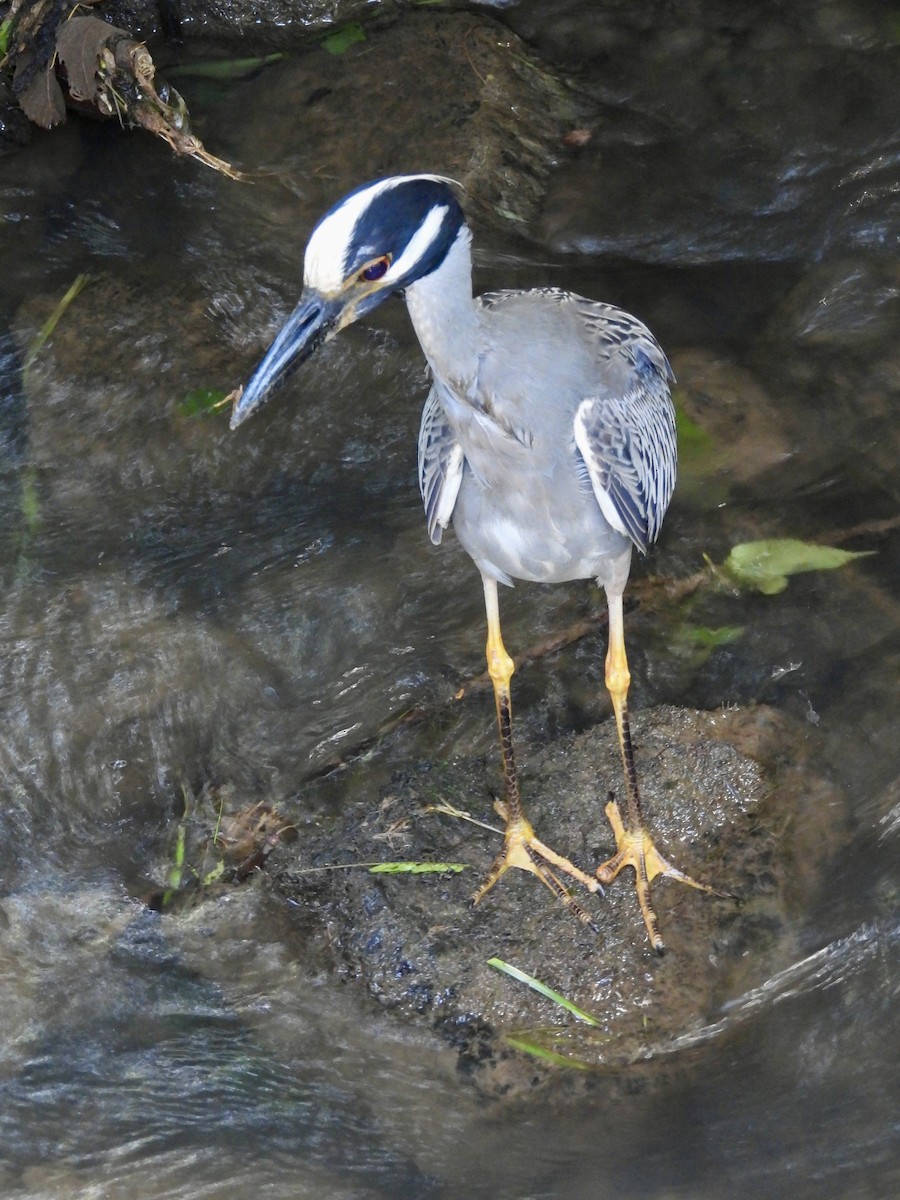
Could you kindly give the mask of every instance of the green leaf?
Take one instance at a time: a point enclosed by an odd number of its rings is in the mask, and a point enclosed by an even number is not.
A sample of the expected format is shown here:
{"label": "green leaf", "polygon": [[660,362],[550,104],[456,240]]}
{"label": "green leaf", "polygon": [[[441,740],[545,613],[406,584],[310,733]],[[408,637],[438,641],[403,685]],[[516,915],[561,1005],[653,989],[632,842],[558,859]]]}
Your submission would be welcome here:
{"label": "green leaf", "polygon": [[0,25],[0,56],[4,56],[8,50],[9,38],[12,22],[12,18],[6,18]]}
{"label": "green leaf", "polygon": [[177,405],[176,410],[180,416],[187,418],[193,418],[206,415],[217,410],[223,403],[226,397],[226,392],[216,389],[206,389],[200,388],[187,393]]}
{"label": "green leaf", "polygon": [[715,441],[705,430],[690,418],[681,406],[676,403],[676,414],[675,418],[677,438],[680,452],[687,449],[697,452],[712,452],[715,448]]}
{"label": "green leaf", "polygon": [[366,40],[366,36],[361,24],[349,24],[322,39],[321,46],[329,53],[335,55],[341,55],[352,45]]}
{"label": "green leaf", "polygon": [[377,863],[368,868],[370,873],[401,874],[456,873],[462,872],[467,864],[453,863],[439,863],[398,861]]}
{"label": "green leaf", "polygon": [[704,649],[713,649],[736,642],[744,633],[744,628],[740,626],[727,626],[714,628],[691,625],[685,625],[679,632],[685,640],[694,646]]}
{"label": "green leaf", "polygon": [[202,876],[201,883],[203,887],[209,886],[224,875],[225,865],[223,860],[219,860],[214,867],[213,867]]}
{"label": "green leaf", "polygon": [[547,985],[517,968],[496,957],[488,960],[488,965],[518,981],[526,985],[539,994],[557,1004],[579,1020],[593,1026],[598,1024],[596,1019]]}
{"label": "green leaf", "polygon": [[769,539],[739,544],[734,547],[722,567],[723,571],[739,584],[753,588],[768,596],[785,590],[789,575],[803,572],[835,569],[855,559],[870,555],[872,551],[853,552],[804,542],[797,539]]}
{"label": "green leaf", "polygon": [[679,494],[683,499],[687,497],[694,503],[708,511],[726,499],[728,494],[728,472],[722,470],[723,462],[727,457],[725,450],[707,430],[693,420],[686,411],[677,388],[674,393],[676,430],[678,449],[678,482]]}

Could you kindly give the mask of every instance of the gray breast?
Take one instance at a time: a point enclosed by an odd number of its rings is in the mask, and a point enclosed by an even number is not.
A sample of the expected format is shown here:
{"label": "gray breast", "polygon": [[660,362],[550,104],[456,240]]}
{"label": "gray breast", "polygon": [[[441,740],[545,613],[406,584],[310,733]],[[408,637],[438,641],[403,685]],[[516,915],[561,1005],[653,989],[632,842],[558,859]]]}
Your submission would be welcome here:
{"label": "gray breast", "polygon": [[622,393],[628,389],[630,365],[620,341],[639,324],[617,310],[556,291],[493,293],[481,299],[481,348],[476,378],[452,386],[441,380],[438,390],[448,429],[460,447],[464,460],[452,520],[460,541],[482,571],[501,580],[520,579],[547,582],[605,576],[609,560],[628,555],[631,542],[611,525],[600,509],[574,435],[575,414],[586,396]]}

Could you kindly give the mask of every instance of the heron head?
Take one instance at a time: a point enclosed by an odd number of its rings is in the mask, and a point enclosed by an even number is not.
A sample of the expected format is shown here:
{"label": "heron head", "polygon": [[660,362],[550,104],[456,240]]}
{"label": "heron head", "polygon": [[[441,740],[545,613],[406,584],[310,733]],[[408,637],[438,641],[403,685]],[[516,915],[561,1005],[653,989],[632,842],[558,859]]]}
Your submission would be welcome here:
{"label": "heron head", "polygon": [[393,176],[364,185],[345,196],[318,221],[309,240],[304,258],[304,286],[299,302],[247,382],[233,408],[230,427],[234,429],[265,403],[275,388],[331,336],[380,304],[383,300],[439,268],[464,225],[464,215],[447,179],[431,175]]}

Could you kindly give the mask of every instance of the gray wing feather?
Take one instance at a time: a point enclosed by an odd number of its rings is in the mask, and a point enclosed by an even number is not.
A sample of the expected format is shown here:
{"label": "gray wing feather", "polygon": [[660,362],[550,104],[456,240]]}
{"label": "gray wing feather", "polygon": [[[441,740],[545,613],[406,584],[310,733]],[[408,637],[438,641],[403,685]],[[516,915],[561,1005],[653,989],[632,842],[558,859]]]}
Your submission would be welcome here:
{"label": "gray wing feather", "polygon": [[430,391],[423,410],[418,440],[418,470],[420,491],[425,509],[428,532],[432,543],[436,545],[441,542],[443,530],[449,523],[462,480],[464,461],[463,452],[447,420],[441,398],[439,386],[436,382]]}
{"label": "gray wing feather", "polygon": [[643,324],[619,310],[593,304],[584,312],[611,384],[620,380],[622,386],[583,400],[576,413],[574,427],[576,445],[582,454],[596,498],[606,519],[619,531],[628,536],[642,553],[656,540],[674,488],[677,458],[674,411],[670,393],[671,368],[661,348]]}

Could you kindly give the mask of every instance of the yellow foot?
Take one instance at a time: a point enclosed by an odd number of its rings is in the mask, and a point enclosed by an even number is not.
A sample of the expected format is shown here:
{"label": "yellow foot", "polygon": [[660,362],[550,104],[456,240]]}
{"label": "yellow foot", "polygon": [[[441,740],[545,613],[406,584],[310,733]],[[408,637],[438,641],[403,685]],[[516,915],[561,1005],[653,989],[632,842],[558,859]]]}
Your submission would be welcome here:
{"label": "yellow foot", "polygon": [[[596,927],[585,909],[572,897],[551,866],[575,879],[593,893],[603,891],[597,880],[583,872],[568,860],[552,850],[538,839],[528,821],[524,817],[517,821],[507,821],[502,850],[495,859],[484,882],[471,899],[473,904],[478,904],[508,869],[514,867],[534,874],[568,909],[580,921],[588,925],[596,932]],[[494,806],[500,817],[507,818],[506,808],[499,800]]]}
{"label": "yellow foot", "polygon": [[657,850],[645,828],[641,826],[633,830],[625,830],[617,804],[611,800],[606,806],[605,811],[613,830],[617,847],[617,853],[598,867],[595,875],[604,886],[610,884],[624,867],[631,866],[635,870],[637,895],[649,939],[656,952],[663,953],[664,947],[652,901],[649,884],[659,875],[667,876],[696,889],[722,897],[726,894],[694,879],[670,864]]}

